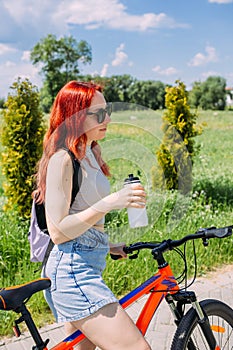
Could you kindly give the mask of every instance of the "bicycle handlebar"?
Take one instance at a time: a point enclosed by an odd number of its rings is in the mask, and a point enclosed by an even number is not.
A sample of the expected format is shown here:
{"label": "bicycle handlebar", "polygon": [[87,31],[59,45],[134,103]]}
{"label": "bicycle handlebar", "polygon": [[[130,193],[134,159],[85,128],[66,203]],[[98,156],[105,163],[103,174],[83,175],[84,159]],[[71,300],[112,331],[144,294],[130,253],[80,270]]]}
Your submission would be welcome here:
{"label": "bicycle handlebar", "polygon": [[[131,255],[134,251],[138,251],[144,249],[151,249],[155,255],[157,251],[158,252],[163,253],[166,251],[171,250],[181,245],[190,240],[200,239],[201,238],[204,242],[211,238],[224,238],[232,235],[232,231],[233,225],[221,228],[212,227],[208,228],[202,228],[198,230],[195,234],[190,234],[185,236],[178,240],[170,240],[172,239],[165,240],[159,243],[147,242],[137,242],[123,248],[124,252]],[[112,259],[116,260],[122,257],[120,256],[111,254]]]}

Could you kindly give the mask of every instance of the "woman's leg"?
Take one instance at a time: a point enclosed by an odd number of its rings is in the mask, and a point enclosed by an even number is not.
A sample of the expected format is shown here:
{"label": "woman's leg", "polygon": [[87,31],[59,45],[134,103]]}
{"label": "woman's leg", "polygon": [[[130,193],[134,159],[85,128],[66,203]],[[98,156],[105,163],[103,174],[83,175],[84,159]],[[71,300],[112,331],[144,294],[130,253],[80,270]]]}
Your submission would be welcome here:
{"label": "woman's leg", "polygon": [[92,315],[84,319],[77,321],[71,323],[76,328],[81,330],[89,340],[91,342],[103,350],[142,350],[152,350],[140,332],[131,319],[118,303],[113,303],[105,306]]}
{"label": "woman's leg", "polygon": [[[74,347],[75,350],[94,350],[96,347],[93,343],[86,338],[79,344]],[[77,331],[77,328],[71,323],[70,322],[66,322],[64,326],[66,335],[68,336]]]}

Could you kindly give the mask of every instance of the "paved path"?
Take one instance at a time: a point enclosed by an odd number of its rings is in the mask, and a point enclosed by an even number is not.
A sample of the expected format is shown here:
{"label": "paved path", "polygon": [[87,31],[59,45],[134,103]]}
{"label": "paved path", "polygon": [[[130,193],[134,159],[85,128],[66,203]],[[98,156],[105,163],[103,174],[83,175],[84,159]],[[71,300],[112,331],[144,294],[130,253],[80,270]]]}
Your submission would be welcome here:
{"label": "paved path", "polygon": [[[192,288],[197,294],[200,300],[201,299],[209,297],[218,299],[224,301],[233,307],[233,265],[230,265],[210,274],[204,278],[198,278]],[[162,303],[147,332],[146,338],[152,346],[152,350],[169,350],[175,328],[171,314],[166,303]],[[0,341],[0,350],[31,350],[33,343],[27,332],[19,338],[5,339]],[[50,348],[60,341],[64,338],[64,331],[62,326],[55,324],[44,327],[41,330],[42,338],[45,339],[50,338]],[[136,316],[140,310],[143,300],[142,299],[126,310],[135,321]]]}

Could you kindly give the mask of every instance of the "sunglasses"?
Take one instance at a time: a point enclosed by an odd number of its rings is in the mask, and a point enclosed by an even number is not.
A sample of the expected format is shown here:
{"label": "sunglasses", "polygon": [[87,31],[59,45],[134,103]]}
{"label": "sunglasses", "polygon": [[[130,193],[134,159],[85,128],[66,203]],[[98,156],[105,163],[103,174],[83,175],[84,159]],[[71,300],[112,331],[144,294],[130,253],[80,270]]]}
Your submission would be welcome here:
{"label": "sunglasses", "polygon": [[108,103],[105,109],[102,108],[94,112],[87,112],[87,115],[93,115],[97,116],[97,120],[100,125],[105,119],[107,114],[109,116],[110,116],[112,112],[112,104],[110,103]]}

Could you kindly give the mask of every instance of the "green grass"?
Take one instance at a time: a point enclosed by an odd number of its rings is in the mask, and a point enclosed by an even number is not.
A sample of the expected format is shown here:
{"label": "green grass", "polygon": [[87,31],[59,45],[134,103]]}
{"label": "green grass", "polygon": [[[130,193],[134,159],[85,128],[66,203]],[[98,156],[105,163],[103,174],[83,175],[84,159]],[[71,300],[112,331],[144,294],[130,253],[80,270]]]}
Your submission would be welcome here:
{"label": "green grass", "polygon": [[[140,240],[147,240],[160,241],[166,238],[178,238],[185,234],[193,233],[201,227],[216,226],[218,227],[233,224],[233,149],[232,144],[233,112],[200,112],[198,123],[205,123],[203,134],[196,138],[196,142],[200,147],[200,152],[195,160],[193,168],[193,188],[192,193],[185,197],[176,192],[153,192],[151,182],[151,166],[157,164],[155,153],[160,144],[162,138],[161,127],[161,119],[162,111],[143,111],[130,111],[113,113],[113,122],[109,127],[106,139],[101,142],[104,158],[110,163],[112,175],[111,182],[112,190],[120,189],[124,180],[129,173],[139,173],[148,193],[148,205],[149,227],[142,229],[129,229],[126,210],[109,213],[106,218],[108,231],[112,241],[123,241],[130,243]],[[0,210],[0,276],[1,286],[23,283],[32,279],[39,277],[39,272],[34,273],[38,265],[29,262],[29,245],[27,240],[28,222],[21,222],[14,213],[5,213]],[[109,257],[104,275],[106,282],[118,297],[135,287],[156,271],[156,266],[149,251],[140,252],[138,260],[112,261]],[[211,240],[207,249],[198,241],[196,248],[199,274],[204,274],[215,267],[233,262],[233,241],[231,237],[223,240]],[[41,292],[37,294],[29,302],[30,309],[38,325],[54,322]],[[0,335],[10,334],[12,322],[16,315],[10,312],[0,312]],[[183,268],[181,258],[173,252],[168,252],[167,257],[176,275],[180,274]],[[192,244],[187,244],[187,255],[190,277],[193,272],[193,255]],[[1,204],[5,201],[1,190]]]}
{"label": "green grass", "polygon": [[[200,112],[197,124],[203,124],[203,134],[195,139],[200,148],[200,154],[196,157],[193,167],[193,189],[189,196],[184,197],[174,192],[153,193],[151,189],[151,165],[157,165],[155,154],[162,138],[161,129],[161,112],[144,112],[143,116],[139,110],[133,113],[134,118],[130,118],[132,113],[119,113],[112,119],[118,123],[110,125],[107,138],[103,143],[107,150],[105,154],[113,154],[117,157],[110,160],[112,175],[112,188],[119,189],[125,177],[132,172],[141,174],[142,181],[146,186],[148,194],[148,210],[150,226],[146,229],[136,230],[128,228],[126,212],[120,213],[112,213],[108,215],[110,237],[116,241],[134,242],[138,240],[162,240],[168,237],[179,238],[184,234],[193,233],[201,227],[233,225],[233,173],[232,169],[233,159],[232,134],[233,124],[233,112]],[[151,275],[155,269],[155,265],[151,258],[150,252],[142,252],[136,261],[128,261],[114,262],[109,259],[105,275],[109,285],[118,295],[122,295],[125,291],[131,289]],[[233,252],[232,237],[221,241],[212,239],[208,248],[204,248],[201,242],[196,244],[197,258],[199,268],[198,273],[202,274],[218,265],[233,263]],[[181,271],[183,267],[180,258],[171,252],[168,257],[177,276]],[[190,267],[190,276],[193,271],[193,253],[191,244],[189,244],[187,254]]]}

